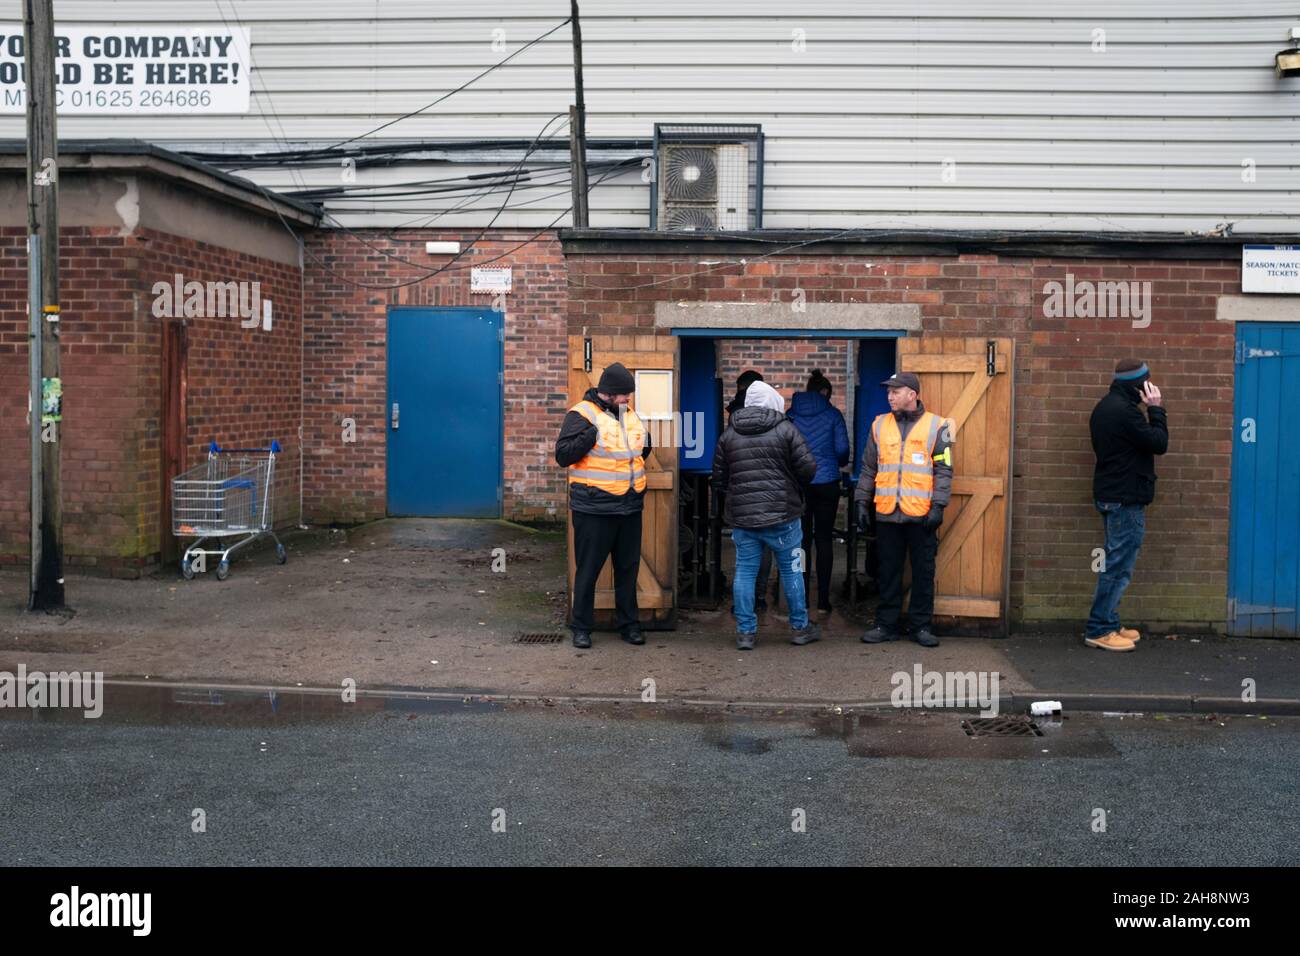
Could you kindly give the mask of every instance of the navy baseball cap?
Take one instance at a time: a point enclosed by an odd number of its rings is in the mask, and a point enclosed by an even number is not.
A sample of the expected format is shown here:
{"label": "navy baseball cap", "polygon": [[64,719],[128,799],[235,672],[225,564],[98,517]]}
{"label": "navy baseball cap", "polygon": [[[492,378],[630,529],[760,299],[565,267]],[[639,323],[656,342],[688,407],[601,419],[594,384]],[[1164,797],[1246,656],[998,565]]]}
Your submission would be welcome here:
{"label": "navy baseball cap", "polygon": [[919,393],[920,389],[920,383],[916,374],[909,372],[897,372],[888,379],[880,383],[884,387],[907,387]]}

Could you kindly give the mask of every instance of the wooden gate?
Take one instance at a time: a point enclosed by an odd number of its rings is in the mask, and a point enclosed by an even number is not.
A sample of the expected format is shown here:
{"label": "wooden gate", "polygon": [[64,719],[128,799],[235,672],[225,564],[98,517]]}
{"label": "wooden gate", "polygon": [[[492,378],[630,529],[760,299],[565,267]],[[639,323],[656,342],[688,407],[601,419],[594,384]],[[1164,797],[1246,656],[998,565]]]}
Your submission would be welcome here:
{"label": "wooden gate", "polygon": [[[653,450],[646,463],[647,481],[643,515],[641,564],[638,576],[638,603],[642,622],[672,626],[675,611],[678,544],[677,484],[678,448],[669,440],[676,434],[670,423],[647,421],[652,437]],[[620,361],[634,376],[637,370],[666,370],[672,372],[667,397],[673,410],[679,410],[678,340],[675,336],[624,335],[591,337],[589,363],[586,338],[570,335],[569,408],[582,399],[589,388],[594,388],[605,366]],[[614,595],[612,563],[607,561],[598,578],[595,595],[596,626],[613,626]],[[572,600],[575,563],[570,517],[568,572],[569,595]],[[641,414],[635,394],[630,405]]]}
{"label": "wooden gate", "polygon": [[927,410],[950,418],[954,430],[952,499],[941,527],[936,566],[935,615],[1006,620],[1008,579],[1010,470],[1011,466],[1013,340],[926,336],[898,340],[900,370],[915,372],[921,381],[921,399]]}

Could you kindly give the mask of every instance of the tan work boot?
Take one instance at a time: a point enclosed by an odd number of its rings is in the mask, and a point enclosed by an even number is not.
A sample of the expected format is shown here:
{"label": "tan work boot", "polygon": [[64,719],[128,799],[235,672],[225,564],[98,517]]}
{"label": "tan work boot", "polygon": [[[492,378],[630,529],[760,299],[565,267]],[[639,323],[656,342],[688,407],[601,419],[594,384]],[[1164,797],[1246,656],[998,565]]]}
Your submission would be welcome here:
{"label": "tan work boot", "polygon": [[1118,632],[1111,632],[1098,638],[1085,638],[1085,644],[1092,647],[1109,651],[1131,651],[1135,649],[1135,644],[1124,637]]}
{"label": "tan work boot", "polygon": [[1124,638],[1135,644],[1140,641],[1141,636],[1138,630],[1124,627],[1120,627],[1118,633]]}

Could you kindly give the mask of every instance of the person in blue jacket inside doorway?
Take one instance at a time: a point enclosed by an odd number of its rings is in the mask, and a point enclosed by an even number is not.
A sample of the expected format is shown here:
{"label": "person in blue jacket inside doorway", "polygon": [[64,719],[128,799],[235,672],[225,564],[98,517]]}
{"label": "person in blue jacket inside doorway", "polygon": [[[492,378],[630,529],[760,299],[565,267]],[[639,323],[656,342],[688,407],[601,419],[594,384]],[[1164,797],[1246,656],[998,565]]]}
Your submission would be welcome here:
{"label": "person in blue jacket inside doorway", "polygon": [[830,587],[834,556],[832,535],[841,495],[840,468],[848,463],[849,443],[844,416],[830,401],[832,385],[819,369],[814,369],[803,392],[794,394],[789,416],[802,435],[816,461],[816,472],[808,490],[806,508],[802,521],[805,562],[805,583],[810,565],[810,544],[815,540],[818,601],[817,609],[823,620],[830,612]]}

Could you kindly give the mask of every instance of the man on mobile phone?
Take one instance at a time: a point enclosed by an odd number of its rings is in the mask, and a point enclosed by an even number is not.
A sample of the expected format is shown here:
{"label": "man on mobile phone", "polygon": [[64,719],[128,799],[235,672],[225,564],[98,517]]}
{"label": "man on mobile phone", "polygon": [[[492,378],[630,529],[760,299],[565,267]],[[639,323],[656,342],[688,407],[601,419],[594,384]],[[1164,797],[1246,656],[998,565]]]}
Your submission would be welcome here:
{"label": "man on mobile phone", "polygon": [[1167,416],[1159,389],[1150,381],[1148,365],[1131,358],[1118,363],[1108,394],[1097,403],[1090,420],[1091,439],[1096,458],[1093,487],[1094,505],[1103,518],[1105,541],[1104,564],[1099,574],[1094,599],[1086,628],[1085,643],[1094,648],[1118,652],[1133,651],[1141,635],[1136,629],[1122,627],[1117,607],[1130,581],[1145,529],[1145,507],[1153,501],[1155,482],[1154,456],[1166,453],[1168,446]]}

